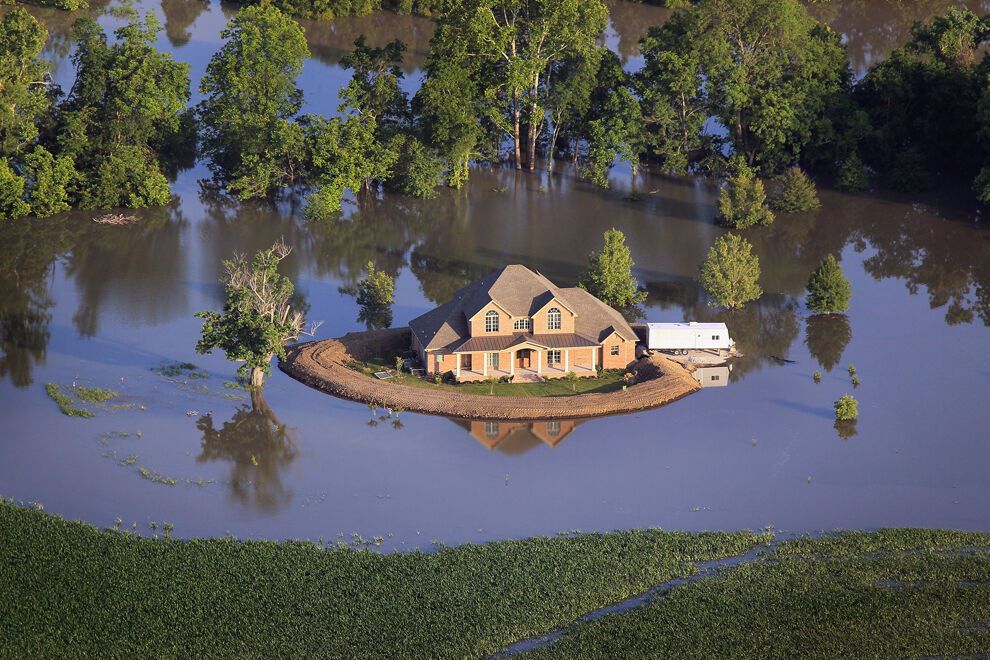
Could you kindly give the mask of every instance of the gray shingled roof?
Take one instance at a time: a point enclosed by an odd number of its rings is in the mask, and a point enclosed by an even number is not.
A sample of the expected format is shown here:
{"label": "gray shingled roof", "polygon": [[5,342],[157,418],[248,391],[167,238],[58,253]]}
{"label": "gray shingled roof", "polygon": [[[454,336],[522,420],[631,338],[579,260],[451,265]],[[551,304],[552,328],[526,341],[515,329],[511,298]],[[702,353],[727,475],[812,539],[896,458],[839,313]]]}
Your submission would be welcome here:
{"label": "gray shingled roof", "polygon": [[[560,289],[544,276],[520,265],[510,265],[493,272],[458,290],[450,301],[412,320],[409,326],[426,350],[447,348],[452,350],[469,338],[468,319],[493,300],[513,316],[530,316],[542,308],[554,297],[576,314],[576,334],[595,344],[599,343],[614,331],[624,338],[634,341],[638,338],[620,313],[579,288]],[[498,347],[487,350],[504,350]]]}

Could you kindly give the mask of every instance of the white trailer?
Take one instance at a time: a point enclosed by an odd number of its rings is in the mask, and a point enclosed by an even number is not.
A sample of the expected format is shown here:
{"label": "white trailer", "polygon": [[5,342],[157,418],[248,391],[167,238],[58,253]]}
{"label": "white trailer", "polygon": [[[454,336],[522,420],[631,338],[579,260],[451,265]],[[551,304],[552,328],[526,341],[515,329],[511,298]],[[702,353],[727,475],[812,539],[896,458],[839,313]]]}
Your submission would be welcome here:
{"label": "white trailer", "polygon": [[689,350],[731,350],[736,343],[730,338],[727,326],[723,323],[709,323],[688,322],[684,323],[646,323],[646,347],[651,350],[682,352]]}

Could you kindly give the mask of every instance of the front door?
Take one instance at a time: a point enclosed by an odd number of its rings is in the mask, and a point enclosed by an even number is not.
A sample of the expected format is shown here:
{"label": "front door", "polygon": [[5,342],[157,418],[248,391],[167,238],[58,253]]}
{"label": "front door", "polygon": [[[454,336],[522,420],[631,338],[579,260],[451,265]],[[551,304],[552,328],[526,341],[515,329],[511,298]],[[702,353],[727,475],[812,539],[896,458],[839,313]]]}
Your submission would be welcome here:
{"label": "front door", "polygon": [[461,356],[462,362],[462,369],[470,371],[472,368],[472,354],[468,353]]}
{"label": "front door", "polygon": [[520,349],[517,353],[517,368],[529,369],[531,365],[531,349]]}

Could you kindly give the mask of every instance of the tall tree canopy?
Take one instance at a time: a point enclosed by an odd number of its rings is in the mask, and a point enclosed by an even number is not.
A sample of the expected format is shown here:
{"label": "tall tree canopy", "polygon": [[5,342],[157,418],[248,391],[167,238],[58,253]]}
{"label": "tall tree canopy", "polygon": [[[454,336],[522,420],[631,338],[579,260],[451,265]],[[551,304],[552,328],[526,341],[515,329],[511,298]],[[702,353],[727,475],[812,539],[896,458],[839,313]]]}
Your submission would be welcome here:
{"label": "tall tree canopy", "polygon": [[294,119],[302,105],[303,95],[296,82],[309,51],[302,29],[295,21],[270,4],[242,8],[221,33],[226,42],[211,59],[200,85],[204,98],[198,108],[203,149],[210,159],[210,168],[217,180],[239,199],[272,197],[281,187],[295,183],[298,176],[303,143],[303,131]]}
{"label": "tall tree canopy", "polygon": [[625,243],[625,235],[619,230],[612,228],[604,233],[604,243],[601,250],[593,253],[589,256],[588,269],[583,273],[579,282],[579,286],[609,305],[618,308],[627,310],[644,301],[647,295],[639,286],[632,274],[634,263],[629,249]]}
{"label": "tall tree canopy", "polygon": [[[587,57],[595,51],[597,39],[606,25],[607,10],[601,0],[466,0],[456,4],[441,18],[432,42],[424,94],[419,105],[426,115],[455,119],[457,114],[446,107],[449,103],[463,103],[475,113],[474,121],[482,120],[495,140],[510,139],[515,167],[534,170],[538,142],[546,126],[552,86],[552,71],[569,58]],[[450,87],[453,78],[464,77],[470,81],[454,99],[445,99],[436,94],[430,78],[438,76],[447,81],[439,87]],[[446,135],[447,147],[459,146],[463,154],[464,142]],[[436,62],[437,58],[447,59],[447,66]],[[460,67],[465,73],[460,76],[452,67]]]}

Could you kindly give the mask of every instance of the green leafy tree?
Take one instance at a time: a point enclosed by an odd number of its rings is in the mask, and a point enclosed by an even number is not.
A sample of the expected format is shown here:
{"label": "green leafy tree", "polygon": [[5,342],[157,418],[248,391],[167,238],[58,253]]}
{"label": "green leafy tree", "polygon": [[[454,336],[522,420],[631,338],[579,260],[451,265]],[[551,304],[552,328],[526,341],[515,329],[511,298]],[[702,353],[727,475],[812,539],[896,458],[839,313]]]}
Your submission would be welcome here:
{"label": "green leafy tree", "polygon": [[650,154],[659,160],[664,170],[677,174],[686,174],[692,160],[702,153],[707,145],[703,130],[708,116],[703,89],[702,55],[693,43],[697,12],[677,12],[661,26],[651,27],[640,44],[645,64],[636,77],[636,87],[640,98],[645,130],[648,136],[648,149]]}
{"label": "green leafy tree", "polygon": [[69,209],[70,191],[79,177],[72,159],[66,156],[55,157],[43,147],[38,145],[24,159],[25,167],[30,185],[28,200],[33,215],[41,218],[51,216]]}
{"label": "green leafy tree", "polygon": [[820,203],[814,182],[798,167],[789,167],[776,180],[777,189],[770,201],[770,205],[774,210],[789,213],[805,212],[820,209]]}
{"label": "green leafy tree", "polygon": [[731,310],[740,308],[747,302],[758,299],[763,293],[759,284],[760,270],[759,259],[752,251],[752,245],[743,238],[734,234],[726,234],[715,241],[700,269],[699,281],[710,297],[709,305],[724,307]]}
{"label": "green leafy tree", "polygon": [[852,294],[851,285],[842,271],[841,267],[833,254],[828,254],[811,274],[807,286],[807,302],[809,309],[817,313],[828,314],[847,311]]}
{"label": "green leafy tree", "polygon": [[558,63],[551,71],[552,80],[547,99],[547,114],[549,125],[549,136],[547,148],[547,172],[552,172],[558,141],[561,137],[571,134],[575,137],[573,150],[576,157],[577,145],[577,136],[586,122],[591,109],[592,97],[598,83],[598,74],[602,60],[611,53],[604,47],[599,47],[588,52],[586,56],[569,58]]}
{"label": "green leafy tree", "polygon": [[584,171],[597,186],[604,188],[609,188],[608,173],[616,160],[629,163],[633,177],[638,173],[640,156],[645,147],[642,117],[638,101],[629,88],[621,85],[609,98],[602,116],[590,122],[588,128],[588,161]]}
{"label": "green leafy tree", "polygon": [[30,205],[24,200],[26,181],[12,169],[7,158],[0,158],[0,219],[13,219],[28,215],[31,209]]}
{"label": "green leafy tree", "polygon": [[[450,4],[449,10],[441,17],[431,43],[431,58],[446,57],[452,67],[462,67],[473,82],[469,87],[476,93],[471,100],[476,121],[483,120],[490,129],[512,140],[514,161],[517,169],[527,168],[534,171],[537,146],[546,126],[546,110],[550,91],[549,72],[561,61],[569,58],[586,56],[597,47],[597,41],[607,22],[607,10],[601,0],[534,0],[524,3],[517,0],[466,0]],[[451,69],[428,66],[427,85],[430,81],[430,70],[442,70],[450,77]],[[448,105],[431,92],[423,99]],[[523,135],[524,122],[528,129]]]}
{"label": "green leafy tree", "polygon": [[294,286],[289,279],[278,272],[279,265],[292,251],[285,243],[278,241],[271,248],[257,252],[250,262],[243,254],[223,262],[224,273],[221,279],[226,296],[223,312],[203,311],[195,315],[204,319],[201,338],[196,347],[198,353],[209,353],[216,349],[224,350],[228,360],[244,362],[237,372],[254,387],[262,387],[265,375],[269,375],[271,359],[276,356],[284,359],[286,344],[297,339],[303,334],[314,334],[316,326],[305,332],[305,318],[298,305],[293,305]]}
{"label": "green leafy tree", "polygon": [[446,165],[437,155],[414,136],[400,138],[401,146],[398,150],[397,159],[393,174],[387,184],[389,188],[404,194],[424,199],[436,198]]}
{"label": "green leafy tree", "polygon": [[805,145],[815,142],[819,135],[829,135],[822,124],[827,119],[822,112],[831,97],[842,94],[851,75],[839,35],[818,24],[798,0],[700,0],[692,27],[692,42],[700,55],[709,111],[726,127],[735,152],[743,156],[750,165],[759,164],[770,170],[798,155]]}
{"label": "green leafy tree", "polygon": [[80,175],[80,205],[90,208],[158,206],[170,201],[168,183],[161,168],[168,152],[181,149],[180,143],[188,138],[188,123],[184,115],[189,96],[189,66],[174,61],[170,55],[158,51],[154,45],[162,26],[151,12],[143,20],[135,18],[115,32],[116,42],[110,45],[102,28],[92,19],[80,19],[74,26],[76,79],[63,106],[59,121],[56,160],[69,157]]}
{"label": "green leafy tree", "polygon": [[726,225],[736,229],[770,225],[774,220],[774,214],[767,205],[765,189],[762,182],[749,167],[742,165],[736,174],[729,177],[720,191],[718,202],[720,217]]}
{"label": "green leafy tree", "polygon": [[203,150],[210,159],[210,168],[217,180],[227,185],[231,193],[240,199],[271,197],[283,186],[293,184],[298,178],[303,141],[302,128],[292,120],[301,108],[303,94],[296,81],[309,50],[302,30],[296,22],[273,6],[266,4],[242,8],[221,33],[226,42],[211,59],[199,89],[205,98],[197,108],[202,125],[201,135]]}
{"label": "green leafy tree", "polygon": [[870,174],[868,170],[860,157],[854,152],[847,157],[841,162],[837,179],[837,184],[840,189],[851,192],[863,191],[869,188],[870,182]]}
{"label": "green leafy tree", "polygon": [[835,417],[836,422],[853,421],[858,418],[858,402],[854,397],[848,394],[844,394],[834,403]]}
{"label": "green leafy tree", "polygon": [[581,276],[578,286],[612,307],[623,309],[628,309],[644,301],[647,295],[645,291],[641,290],[632,274],[634,265],[629,248],[625,244],[625,236],[620,230],[613,228],[604,233],[604,244],[601,250],[590,255],[588,268]]}
{"label": "green leafy tree", "polygon": [[382,328],[391,326],[392,318],[391,309],[395,287],[395,282],[393,277],[383,270],[376,270],[374,263],[369,261],[365,269],[365,275],[357,284],[355,289],[356,301],[360,307],[359,320],[365,323],[370,328]]}
{"label": "green leafy tree", "polygon": [[52,105],[52,98],[43,82],[49,67],[39,57],[48,37],[46,28],[22,7],[15,7],[5,14],[0,21],[0,157],[13,157],[29,149],[39,135],[39,124]]}

